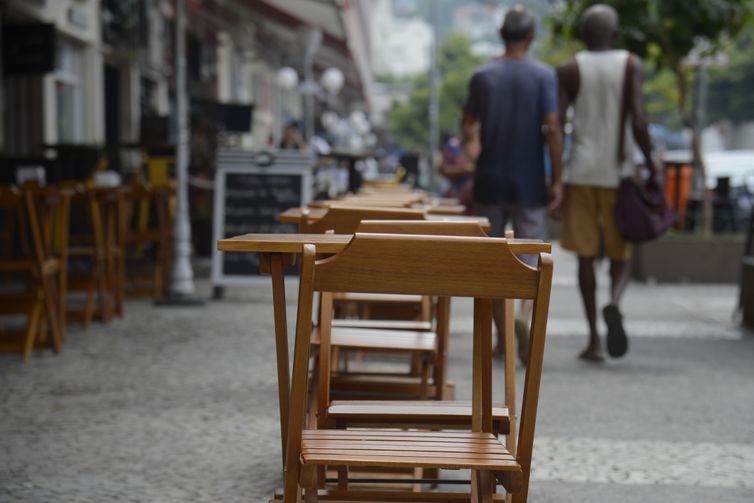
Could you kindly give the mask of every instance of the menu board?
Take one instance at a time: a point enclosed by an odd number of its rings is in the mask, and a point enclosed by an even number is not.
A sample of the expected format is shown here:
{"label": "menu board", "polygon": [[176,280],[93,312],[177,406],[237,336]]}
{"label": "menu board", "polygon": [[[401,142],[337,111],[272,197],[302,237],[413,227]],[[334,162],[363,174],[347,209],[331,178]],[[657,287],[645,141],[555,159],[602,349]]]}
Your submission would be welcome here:
{"label": "menu board", "polygon": [[[218,159],[218,167],[215,190],[214,240],[250,233],[297,233],[297,225],[278,222],[278,215],[290,207],[305,206],[310,200],[312,181],[312,165],[310,157],[297,152],[274,156],[271,164],[267,166],[254,165],[255,156],[251,154],[244,156],[242,152],[224,152]],[[258,253],[232,252],[221,252],[215,249],[213,253],[212,276],[214,286],[244,283],[245,279],[259,274],[259,257]]]}

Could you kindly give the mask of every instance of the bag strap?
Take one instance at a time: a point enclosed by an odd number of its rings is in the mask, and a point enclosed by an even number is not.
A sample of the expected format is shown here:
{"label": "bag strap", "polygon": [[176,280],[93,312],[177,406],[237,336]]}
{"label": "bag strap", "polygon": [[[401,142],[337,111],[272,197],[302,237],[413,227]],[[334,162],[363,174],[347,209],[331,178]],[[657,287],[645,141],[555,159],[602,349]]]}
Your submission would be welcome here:
{"label": "bag strap", "polygon": [[633,89],[634,55],[629,52],[626,64],[624,75],[623,91],[619,127],[618,150],[617,154],[620,164],[626,160],[625,143],[625,124],[628,116]]}

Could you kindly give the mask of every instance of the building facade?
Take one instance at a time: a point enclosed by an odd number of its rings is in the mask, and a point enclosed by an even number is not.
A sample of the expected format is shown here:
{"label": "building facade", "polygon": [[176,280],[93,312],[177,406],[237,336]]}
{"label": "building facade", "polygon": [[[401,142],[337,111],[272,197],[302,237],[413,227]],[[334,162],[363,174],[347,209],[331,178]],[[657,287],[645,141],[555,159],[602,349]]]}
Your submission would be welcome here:
{"label": "building facade", "polygon": [[[170,144],[173,136],[173,104],[175,97],[175,0],[7,0],[0,4],[3,34],[2,73],[0,80],[0,151],[3,157],[35,157],[49,154],[48,146],[79,145],[120,148],[149,144]],[[367,20],[370,8],[368,0],[334,0],[328,3],[315,0],[185,0],[187,21],[186,32],[187,91],[195,130],[207,126],[208,131],[217,133],[215,140],[252,148],[265,147],[278,137],[283,121],[302,117],[302,91],[281,91],[275,82],[278,69],[288,65],[304,76],[300,33],[303,27],[315,27],[323,32],[323,44],[314,57],[313,70],[315,79],[328,67],[337,67],[345,74],[345,86],[337,98],[319,96],[317,113],[329,107],[346,113],[354,108],[367,111],[371,105],[372,77]],[[243,107],[253,107],[252,121],[243,131],[236,130]],[[217,104],[233,104],[239,107],[218,108]],[[128,155],[121,158],[128,169]],[[234,128],[232,135],[223,129]]]}

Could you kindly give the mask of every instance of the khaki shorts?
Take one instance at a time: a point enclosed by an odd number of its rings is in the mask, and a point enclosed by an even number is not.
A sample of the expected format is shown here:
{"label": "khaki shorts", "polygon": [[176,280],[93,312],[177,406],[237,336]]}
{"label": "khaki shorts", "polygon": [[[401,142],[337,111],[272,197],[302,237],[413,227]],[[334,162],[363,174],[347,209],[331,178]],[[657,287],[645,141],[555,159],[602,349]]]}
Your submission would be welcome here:
{"label": "khaki shorts", "polygon": [[561,233],[561,244],[564,248],[572,251],[582,257],[598,257],[601,250],[600,244],[604,244],[604,252],[612,261],[627,261],[631,255],[630,245],[626,243],[618,231],[615,223],[614,210],[617,197],[617,188],[611,188],[588,186],[566,185],[565,189]]}

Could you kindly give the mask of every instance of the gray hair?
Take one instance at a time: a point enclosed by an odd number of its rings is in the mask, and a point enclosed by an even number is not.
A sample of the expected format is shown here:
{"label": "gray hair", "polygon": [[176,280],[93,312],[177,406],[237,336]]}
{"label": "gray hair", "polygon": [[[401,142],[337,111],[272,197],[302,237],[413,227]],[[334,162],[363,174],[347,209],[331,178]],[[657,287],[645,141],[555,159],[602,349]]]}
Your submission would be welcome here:
{"label": "gray hair", "polygon": [[500,29],[500,36],[506,43],[511,42],[518,42],[525,41],[535,30],[536,21],[533,15],[525,6],[518,4],[512,7],[507,13]]}

